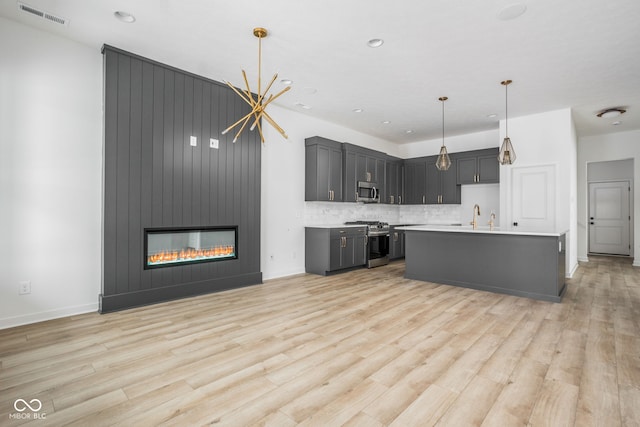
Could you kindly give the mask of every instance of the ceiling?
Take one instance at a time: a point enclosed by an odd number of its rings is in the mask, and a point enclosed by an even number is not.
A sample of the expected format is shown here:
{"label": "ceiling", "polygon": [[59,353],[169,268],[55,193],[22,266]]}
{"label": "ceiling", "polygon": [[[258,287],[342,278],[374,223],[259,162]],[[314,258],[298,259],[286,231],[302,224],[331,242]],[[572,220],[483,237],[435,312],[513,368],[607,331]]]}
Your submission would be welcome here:
{"label": "ceiling", "polygon": [[[391,142],[404,143],[442,137],[442,106],[438,98],[447,95],[445,110],[447,136],[496,129],[505,115],[505,88],[499,83],[507,78],[514,81],[508,88],[509,118],[571,107],[578,135],[583,136],[640,129],[640,2],[636,0],[433,0],[427,1],[339,0],[23,0],[25,4],[69,20],[64,26],[22,11],[14,0],[1,0],[1,16],[80,42],[99,51],[103,43],[219,81],[227,80],[243,88],[241,69],[245,69],[252,87],[257,86],[258,40],[253,34],[253,27],[265,27],[270,33],[262,42],[262,75],[263,87],[276,71],[280,74],[270,94],[285,88],[280,79],[292,79],[292,89],[273,103],[300,113],[339,124]],[[628,112],[614,119],[596,118],[596,113],[608,107],[624,107]],[[137,20],[127,25],[113,17],[118,10],[131,13]],[[502,19],[502,15],[524,6],[525,13],[513,19]],[[368,47],[368,40],[382,38],[385,44],[377,48]],[[274,118],[286,130],[288,124]]]}

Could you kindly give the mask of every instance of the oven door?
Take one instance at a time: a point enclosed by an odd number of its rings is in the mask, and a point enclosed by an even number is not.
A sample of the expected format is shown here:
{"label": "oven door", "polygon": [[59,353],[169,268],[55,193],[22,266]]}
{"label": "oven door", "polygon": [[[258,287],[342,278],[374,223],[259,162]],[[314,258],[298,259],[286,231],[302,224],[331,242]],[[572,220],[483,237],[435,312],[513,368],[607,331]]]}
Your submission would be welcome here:
{"label": "oven door", "polygon": [[389,264],[389,235],[388,231],[383,233],[373,233],[368,235],[368,260],[367,264],[368,268]]}

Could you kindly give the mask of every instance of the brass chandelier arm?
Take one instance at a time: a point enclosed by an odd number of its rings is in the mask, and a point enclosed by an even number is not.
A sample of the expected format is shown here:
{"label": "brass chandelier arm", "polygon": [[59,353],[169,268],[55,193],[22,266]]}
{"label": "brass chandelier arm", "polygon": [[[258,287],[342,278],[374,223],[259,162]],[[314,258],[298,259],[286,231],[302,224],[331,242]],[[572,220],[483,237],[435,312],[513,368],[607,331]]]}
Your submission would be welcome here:
{"label": "brass chandelier arm", "polygon": [[248,97],[237,89],[231,83],[227,81],[227,85],[237,94],[248,104],[253,107],[254,103],[254,101],[252,97]]}
{"label": "brass chandelier arm", "polygon": [[266,111],[261,112],[265,118],[285,139],[288,139],[288,137],[284,130],[272,119]]}
{"label": "brass chandelier arm", "polygon": [[291,87],[289,86],[285,88],[284,89],[274,96],[270,96],[269,98],[262,106],[263,110],[269,104],[283,94],[289,90],[290,90]]}
{"label": "brass chandelier arm", "polygon": [[244,120],[244,122],[239,130],[235,136],[232,142],[236,142],[244,128],[245,128],[250,119],[252,114],[253,114],[253,111],[243,117],[243,118],[239,120],[242,121]]}

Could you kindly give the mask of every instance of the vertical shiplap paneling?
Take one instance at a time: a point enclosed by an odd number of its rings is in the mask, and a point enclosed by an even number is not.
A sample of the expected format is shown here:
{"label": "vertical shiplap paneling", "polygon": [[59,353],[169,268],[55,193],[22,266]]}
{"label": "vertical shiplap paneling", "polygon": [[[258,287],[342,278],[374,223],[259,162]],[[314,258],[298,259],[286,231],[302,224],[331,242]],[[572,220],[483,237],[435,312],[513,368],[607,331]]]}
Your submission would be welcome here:
{"label": "vertical shiplap paneling", "polygon": [[[218,280],[251,274],[259,277],[259,204],[260,147],[258,131],[250,131],[250,122],[235,145],[232,141],[239,128],[227,135],[221,135],[222,130],[248,112],[250,107],[226,86],[120,51],[105,49],[105,202],[104,275],[103,296],[123,295],[143,290],[155,292],[165,288],[211,281],[212,290],[228,286]],[[239,259],[202,264],[143,270],[143,229],[151,227],[176,227],[210,225],[239,225]],[[219,149],[208,148],[210,137],[219,139]],[[198,138],[198,147],[191,147],[188,140],[192,134]],[[141,301],[137,295],[132,301]]]}
{"label": "vertical shiplap paneling", "polygon": [[117,167],[117,145],[118,123],[117,117],[118,109],[118,54],[112,51],[104,50],[104,97],[105,111],[104,166],[104,197],[103,204],[104,214],[103,247],[103,276],[102,291],[103,295],[112,295],[116,293],[116,278],[115,274],[116,258],[116,241],[114,232],[116,228]]}
{"label": "vertical shiplap paneling", "polygon": [[191,205],[192,209],[190,213],[190,223],[194,225],[203,225],[201,214],[201,197],[200,197],[202,178],[202,164],[203,154],[210,150],[209,145],[209,136],[203,132],[203,96],[204,86],[203,81],[196,78],[193,82],[193,106],[192,127],[194,132],[198,137],[199,144],[196,150],[193,150],[193,154],[190,160],[191,168],[192,172],[191,177],[191,195],[192,201]]}
{"label": "vertical shiplap paneling", "polygon": [[142,165],[142,88],[143,84],[142,67],[142,61],[132,57],[130,67],[130,91],[131,95],[130,100],[129,156],[129,195],[128,206],[129,214],[128,223],[129,227],[128,236],[128,256],[129,262],[127,291],[140,290],[141,279],[142,251],[142,243],[140,238],[141,230],[141,189],[142,175],[141,171]]}
{"label": "vertical shiplap paneling", "polygon": [[118,65],[118,110],[117,119],[118,123],[116,168],[117,178],[116,189],[117,193],[116,202],[116,263],[115,267],[116,275],[116,293],[123,293],[128,291],[128,281],[129,255],[128,251],[129,225],[129,185],[130,129],[131,113],[130,109],[131,103],[131,58],[120,54]]}
{"label": "vertical shiplap paneling", "polygon": [[[154,89],[155,85],[154,72],[154,66],[145,60],[142,64],[142,121],[141,148],[142,152],[141,161],[141,192],[140,196],[141,212],[140,230],[137,229],[139,245],[141,246],[140,255],[141,263],[145,262],[142,249],[144,236],[143,229],[149,227],[152,223],[153,197],[154,191],[153,184],[155,151],[154,140],[156,136],[154,130],[155,98]],[[151,276],[148,274],[142,274],[140,279],[140,289],[147,289],[151,287]],[[138,270],[143,273],[145,270]]]}
{"label": "vertical shiplap paneling", "polygon": [[[182,199],[181,207],[182,215],[181,222],[186,225],[194,225],[192,221],[192,209],[193,201],[192,196],[193,174],[192,162],[203,142],[201,137],[198,132],[194,129],[193,122],[194,80],[192,76],[186,76],[184,80],[184,92],[183,129],[182,160],[183,179],[181,187]],[[188,141],[192,135],[197,138],[197,147],[192,147]]]}
{"label": "vertical shiplap paneling", "polygon": [[[181,191],[182,195],[181,208],[181,223],[186,226],[197,225],[192,222],[192,212],[193,200],[192,196],[193,174],[192,162],[198,151],[202,145],[202,139],[199,134],[193,127],[193,119],[194,77],[187,75],[184,79],[184,93],[182,151],[182,180]],[[192,273],[195,266],[186,266],[178,270],[182,275],[180,282],[188,282],[192,281]],[[195,148],[190,145],[190,136],[194,135],[197,139],[197,144]]]}
{"label": "vertical shiplap paneling", "polygon": [[[166,73],[164,68],[154,64],[153,69],[153,147],[152,158],[153,168],[151,223],[145,224],[145,228],[159,227],[163,225],[164,202],[164,184],[165,176],[164,171],[166,142],[165,144],[165,129],[167,125],[165,119],[165,112],[167,108],[165,105],[165,98],[166,94],[165,89]],[[145,277],[144,284],[145,289],[151,288],[153,283],[162,283],[164,275],[161,270],[147,270],[143,276]]]}

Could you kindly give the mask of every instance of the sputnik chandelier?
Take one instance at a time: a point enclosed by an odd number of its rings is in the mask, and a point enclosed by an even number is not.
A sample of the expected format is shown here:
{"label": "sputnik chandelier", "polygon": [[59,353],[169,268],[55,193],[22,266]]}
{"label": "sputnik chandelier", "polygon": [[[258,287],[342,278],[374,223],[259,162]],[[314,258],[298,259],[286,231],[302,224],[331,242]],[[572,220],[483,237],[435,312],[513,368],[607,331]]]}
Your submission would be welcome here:
{"label": "sputnik chandelier", "polygon": [[292,87],[288,86],[275,95],[271,94],[264,100],[272,85],[277,78],[278,74],[274,74],[272,79],[263,92],[261,84],[261,40],[269,34],[265,28],[258,27],[253,29],[253,33],[259,40],[258,65],[258,72],[257,93],[255,99],[251,89],[245,71],[242,69],[242,73],[246,88],[241,92],[226,80],[225,83],[251,107],[251,111],[243,117],[223,131],[222,134],[225,134],[240,124],[240,128],[232,141],[235,143],[249,122],[254,119],[253,123],[250,128],[251,131],[257,127],[259,132],[262,144],[265,142],[260,120],[263,116],[284,138],[289,139],[285,132],[273,119],[265,110],[268,105]]}

